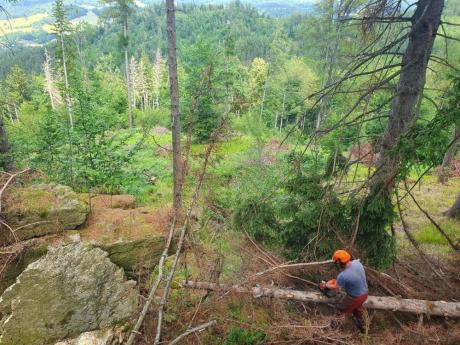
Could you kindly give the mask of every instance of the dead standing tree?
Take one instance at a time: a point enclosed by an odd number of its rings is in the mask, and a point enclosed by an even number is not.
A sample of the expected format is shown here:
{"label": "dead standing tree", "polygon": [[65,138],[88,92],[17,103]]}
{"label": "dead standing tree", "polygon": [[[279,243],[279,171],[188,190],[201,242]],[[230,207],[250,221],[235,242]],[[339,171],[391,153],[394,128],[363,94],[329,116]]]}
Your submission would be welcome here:
{"label": "dead standing tree", "polygon": [[177,67],[176,44],[175,13],[174,0],[166,0],[167,33],[168,43],[168,54],[169,74],[170,86],[171,108],[172,130],[173,167],[174,188],[173,203],[174,208],[178,209],[182,207],[182,198],[181,194],[183,178],[183,166],[181,153],[180,130],[179,94]]}
{"label": "dead standing tree", "polygon": [[[173,219],[164,249],[158,265],[159,271],[155,281],[153,285],[150,289],[148,297],[136,323],[126,343],[128,345],[133,344],[147,314],[156,291],[163,279],[163,269],[165,261],[171,245],[176,226],[179,221],[179,215],[182,208],[182,183],[183,177],[182,173],[183,167],[181,152],[180,131],[179,90],[177,68],[176,43],[175,18],[175,13],[174,0],[166,0],[166,11],[169,73],[171,105],[172,135],[173,161]],[[181,230],[179,241],[172,269],[166,281],[166,285],[161,303],[159,307],[159,318],[157,326],[157,334],[155,340],[156,345],[161,335],[161,321],[163,314],[163,309],[167,301],[169,293],[169,286],[179,258],[182,245],[190,217],[190,214],[196,200],[202,179],[199,179],[196,189],[196,197],[193,198],[183,226]]]}

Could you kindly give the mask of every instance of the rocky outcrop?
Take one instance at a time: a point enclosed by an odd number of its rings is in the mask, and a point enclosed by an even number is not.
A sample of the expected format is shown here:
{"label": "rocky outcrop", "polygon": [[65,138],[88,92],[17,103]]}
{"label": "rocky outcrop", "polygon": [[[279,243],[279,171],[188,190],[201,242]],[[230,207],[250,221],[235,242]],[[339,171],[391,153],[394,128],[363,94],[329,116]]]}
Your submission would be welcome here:
{"label": "rocky outcrop", "polygon": [[[0,266],[4,268],[0,281],[0,294],[15,281],[16,277],[32,262],[37,260],[48,252],[48,248],[56,248],[74,242],[80,242],[89,243],[108,252],[111,261],[124,269],[126,275],[131,278],[136,278],[152,271],[158,261],[163,249],[165,241],[165,234],[168,228],[170,220],[170,208],[153,208],[143,207],[135,208],[136,200],[132,195],[98,195],[91,198],[91,212],[87,218],[85,225],[78,230],[71,230],[24,241],[20,245],[11,245],[2,249],[6,254],[0,256]],[[87,201],[88,195],[82,196]]]}
{"label": "rocky outcrop", "polygon": [[[40,184],[27,187],[13,188],[6,194],[4,202],[4,207],[2,211],[5,221],[14,229],[16,235],[19,240],[23,240],[54,233],[64,230],[74,229],[78,226],[84,223],[89,210],[87,203],[76,193],[69,187],[61,185],[49,184]],[[15,241],[10,232],[5,228],[0,228],[0,243],[4,245]]]}
{"label": "rocky outcrop", "polygon": [[123,337],[119,331],[111,329],[107,330],[99,330],[90,332],[86,332],[77,337],[78,338],[64,340],[59,342],[53,345],[118,345],[122,344]]}
{"label": "rocky outcrop", "polygon": [[0,263],[3,268],[2,274],[0,278],[0,294],[8,287],[13,284],[22,271],[31,263],[37,260],[46,254],[48,250],[48,242],[37,239],[33,239],[22,243],[22,246],[11,246],[3,250],[9,254],[0,255]]}
{"label": "rocky outcrop", "polygon": [[88,244],[74,243],[56,249],[28,266],[15,281],[17,282],[5,290],[0,299],[0,345],[45,345],[64,339],[76,337],[85,332],[101,329],[110,329],[132,317],[137,307],[137,294],[134,281],[126,281],[123,270],[110,261],[107,253]]}
{"label": "rocky outcrop", "polygon": [[95,246],[99,247],[108,252],[110,260],[124,269],[128,276],[134,278],[152,270],[159,260],[165,243],[165,236],[170,220],[170,208],[157,209],[145,207],[132,208],[128,205],[134,205],[127,196],[102,196],[93,197],[91,204],[92,211],[87,220],[85,228],[78,231],[82,241],[91,243]]}
{"label": "rocky outcrop", "polygon": [[95,245],[108,252],[110,261],[123,268],[128,277],[134,278],[145,273],[149,273],[158,262],[165,244],[165,236],[160,236],[158,237],[148,237],[143,239],[131,240],[122,240],[118,242],[106,244],[99,243],[95,243]]}

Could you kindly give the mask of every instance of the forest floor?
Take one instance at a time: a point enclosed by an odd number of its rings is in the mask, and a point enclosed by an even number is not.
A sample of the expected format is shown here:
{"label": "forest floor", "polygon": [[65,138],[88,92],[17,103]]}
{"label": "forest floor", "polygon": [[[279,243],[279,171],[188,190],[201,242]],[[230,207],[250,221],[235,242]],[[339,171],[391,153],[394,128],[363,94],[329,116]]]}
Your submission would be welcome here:
{"label": "forest floor", "polygon": [[[335,269],[328,267],[312,268],[286,272],[277,271],[254,279],[254,275],[272,266],[274,261],[283,262],[282,257],[261,247],[245,235],[226,228],[225,223],[207,222],[197,227],[188,239],[186,251],[174,283],[174,287],[166,313],[164,339],[171,339],[187,329],[215,319],[218,325],[199,333],[191,335],[184,340],[182,344],[223,344],[227,345],[290,344],[460,344],[460,325],[456,320],[439,317],[424,318],[400,312],[369,311],[370,325],[367,335],[359,334],[351,320],[340,315],[331,307],[288,301],[282,301],[263,297],[255,299],[250,296],[233,293],[223,294],[181,289],[179,284],[184,278],[196,280],[235,284],[243,282],[248,285],[275,286],[282,288],[302,290],[316,290],[315,283],[322,279],[330,279],[338,273]],[[394,266],[385,271],[395,280],[382,280],[378,274],[368,271],[369,287],[372,295],[390,295],[421,299],[458,301],[460,294],[460,257],[452,251],[445,240],[412,201],[406,198],[403,204],[403,214],[410,230],[421,244],[422,248],[443,275],[443,280],[434,273],[406,239],[400,225],[396,224],[398,249],[398,258]],[[452,178],[446,185],[439,184],[434,176],[426,176],[413,193],[420,206],[428,211],[453,240],[458,242],[460,238],[460,225],[442,215],[452,204],[460,190],[460,177]],[[147,318],[138,344],[150,344],[154,337],[156,315],[152,313]]]}

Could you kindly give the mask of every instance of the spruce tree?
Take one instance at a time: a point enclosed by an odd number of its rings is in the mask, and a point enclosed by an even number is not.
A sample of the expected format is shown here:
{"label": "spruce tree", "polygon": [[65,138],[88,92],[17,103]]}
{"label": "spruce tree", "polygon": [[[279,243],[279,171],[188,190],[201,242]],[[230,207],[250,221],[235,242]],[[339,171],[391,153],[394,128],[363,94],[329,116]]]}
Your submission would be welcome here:
{"label": "spruce tree", "polygon": [[133,105],[133,93],[129,58],[128,49],[129,45],[128,24],[128,20],[133,11],[134,5],[134,0],[102,0],[110,6],[107,12],[107,17],[112,18],[122,26],[122,36],[120,34],[119,45],[123,52],[124,58],[126,83],[127,87],[128,119],[129,126],[130,128],[134,127],[134,122],[132,109]]}
{"label": "spruce tree", "polygon": [[69,119],[70,127],[73,128],[74,124],[73,116],[72,112],[69,82],[69,76],[67,52],[68,38],[72,31],[71,23],[67,18],[67,12],[64,5],[63,0],[56,0],[54,4],[52,13],[55,20],[52,26],[52,30],[56,36],[58,43],[56,55],[60,57],[62,65],[62,70],[64,82],[64,96],[66,104],[66,108]]}

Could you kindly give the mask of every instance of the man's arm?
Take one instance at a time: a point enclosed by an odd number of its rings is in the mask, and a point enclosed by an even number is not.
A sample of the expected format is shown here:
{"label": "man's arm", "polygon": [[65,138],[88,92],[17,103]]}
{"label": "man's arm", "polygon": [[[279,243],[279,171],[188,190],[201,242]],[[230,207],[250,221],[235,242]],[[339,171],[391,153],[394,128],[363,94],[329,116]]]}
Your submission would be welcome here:
{"label": "man's arm", "polygon": [[326,288],[328,288],[330,290],[337,290],[341,289],[341,287],[338,283],[336,279],[332,279],[327,282],[326,283]]}

